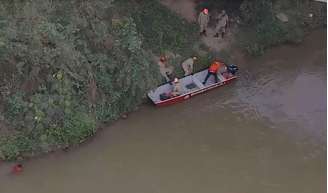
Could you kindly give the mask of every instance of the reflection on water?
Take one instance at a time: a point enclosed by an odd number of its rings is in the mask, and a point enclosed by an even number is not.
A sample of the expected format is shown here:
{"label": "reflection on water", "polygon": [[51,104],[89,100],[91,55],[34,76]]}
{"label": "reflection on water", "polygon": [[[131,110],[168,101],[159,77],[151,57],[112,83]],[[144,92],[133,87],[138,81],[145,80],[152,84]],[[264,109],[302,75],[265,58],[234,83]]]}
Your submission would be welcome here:
{"label": "reflection on water", "polygon": [[10,164],[0,164],[0,193],[44,193],[61,192],[74,193],[104,192],[126,193],[130,192],[155,193],[215,193],[219,192],[232,193],[294,193],[325,192],[326,174],[326,55],[326,31],[316,31],[300,46],[285,46],[274,49],[263,57],[241,62],[240,79],[231,85],[207,93],[180,104],[165,108],[158,109],[148,105],[143,106],[138,112],[132,113],[127,120],[118,121],[101,132],[88,143],[77,149],[66,153],[60,152],[26,162],[24,172],[19,176],[8,175]]}

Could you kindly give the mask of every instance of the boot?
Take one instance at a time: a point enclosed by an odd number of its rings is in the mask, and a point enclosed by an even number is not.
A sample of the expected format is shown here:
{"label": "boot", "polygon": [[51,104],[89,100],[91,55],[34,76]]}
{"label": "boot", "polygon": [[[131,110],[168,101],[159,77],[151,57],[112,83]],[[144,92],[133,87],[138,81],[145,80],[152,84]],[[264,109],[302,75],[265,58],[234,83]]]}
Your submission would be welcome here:
{"label": "boot", "polygon": [[217,33],[212,37],[214,37],[218,38],[219,36],[219,34]]}

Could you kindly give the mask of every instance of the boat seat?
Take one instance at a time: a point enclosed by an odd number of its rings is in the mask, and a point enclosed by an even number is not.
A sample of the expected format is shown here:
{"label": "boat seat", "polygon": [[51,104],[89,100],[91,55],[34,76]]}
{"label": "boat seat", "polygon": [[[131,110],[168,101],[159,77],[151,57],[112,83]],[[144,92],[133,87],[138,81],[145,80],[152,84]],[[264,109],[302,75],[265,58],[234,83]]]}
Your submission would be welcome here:
{"label": "boat seat", "polygon": [[185,89],[192,90],[196,88],[198,88],[196,84],[193,82],[184,86],[187,88]]}
{"label": "boat seat", "polygon": [[193,78],[192,76],[193,81],[197,86],[198,87],[201,89],[205,88],[205,87],[198,79],[193,76]]}

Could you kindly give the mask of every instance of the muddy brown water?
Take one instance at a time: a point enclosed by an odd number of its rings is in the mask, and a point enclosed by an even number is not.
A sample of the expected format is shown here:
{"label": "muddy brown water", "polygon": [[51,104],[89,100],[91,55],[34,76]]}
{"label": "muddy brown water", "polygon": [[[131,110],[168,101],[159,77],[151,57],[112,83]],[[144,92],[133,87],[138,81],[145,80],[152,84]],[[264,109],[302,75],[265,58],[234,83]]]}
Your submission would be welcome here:
{"label": "muddy brown water", "polygon": [[0,193],[88,193],[92,192],[103,193],[113,192],[118,193],[268,193],[326,193],[326,51],[326,30],[320,30],[313,33],[299,46],[283,46],[274,49],[262,57],[241,62],[241,77],[233,84],[207,93],[180,104],[163,108],[156,108],[150,105],[143,105],[140,110],[130,115],[128,119],[118,121],[100,132],[89,142],[74,150],[67,152],[59,152],[24,162],[24,172],[18,176],[9,175],[10,163],[0,163]]}

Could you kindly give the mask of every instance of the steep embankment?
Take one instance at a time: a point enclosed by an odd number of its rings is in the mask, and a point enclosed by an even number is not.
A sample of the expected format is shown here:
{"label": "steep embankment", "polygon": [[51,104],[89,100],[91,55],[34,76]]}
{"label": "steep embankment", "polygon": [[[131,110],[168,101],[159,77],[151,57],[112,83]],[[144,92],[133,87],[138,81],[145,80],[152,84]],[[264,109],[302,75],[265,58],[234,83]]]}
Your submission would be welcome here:
{"label": "steep embankment", "polygon": [[170,51],[181,56],[190,55],[196,35],[196,26],[189,24],[156,1],[150,0],[140,2],[125,0],[119,1],[97,0],[89,2],[75,0],[62,2],[56,1],[35,0],[26,2],[20,1],[0,1],[0,69],[8,69],[0,72],[0,159],[14,159],[32,156],[43,152],[47,152],[81,143],[97,131],[98,123],[112,121],[120,117],[122,113],[134,110],[143,101],[146,92],[160,82],[160,77],[157,66],[152,59],[153,55],[158,55],[166,51]]}

